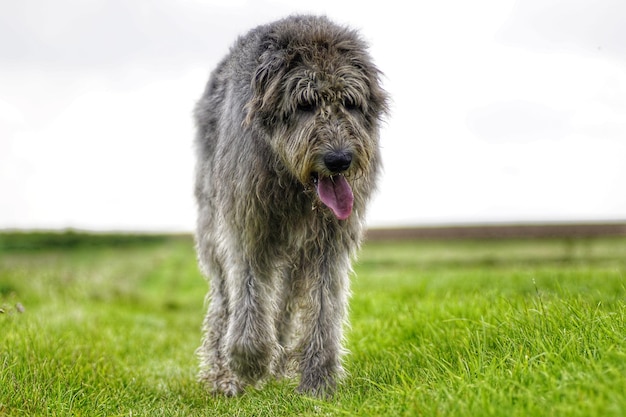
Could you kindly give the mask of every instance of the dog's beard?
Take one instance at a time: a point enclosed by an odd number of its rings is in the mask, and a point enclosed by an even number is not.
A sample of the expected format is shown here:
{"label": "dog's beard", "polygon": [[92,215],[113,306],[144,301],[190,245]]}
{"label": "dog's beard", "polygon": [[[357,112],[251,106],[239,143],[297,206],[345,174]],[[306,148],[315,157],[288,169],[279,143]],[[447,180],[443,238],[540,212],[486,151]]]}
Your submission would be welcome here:
{"label": "dog's beard", "polygon": [[350,215],[352,211],[354,198],[351,186],[342,174],[331,176],[318,176],[314,178],[314,184],[319,198],[327,207],[331,209],[336,217],[340,220],[346,220]]}

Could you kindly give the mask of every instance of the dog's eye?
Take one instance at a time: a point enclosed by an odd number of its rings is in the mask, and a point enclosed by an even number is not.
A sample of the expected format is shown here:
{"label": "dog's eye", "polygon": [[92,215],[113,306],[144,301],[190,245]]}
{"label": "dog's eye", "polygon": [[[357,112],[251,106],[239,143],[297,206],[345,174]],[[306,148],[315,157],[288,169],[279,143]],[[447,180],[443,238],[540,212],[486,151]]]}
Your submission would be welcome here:
{"label": "dog's eye", "polygon": [[298,111],[303,112],[310,113],[315,111],[316,107],[315,103],[309,102],[299,102],[297,106]]}
{"label": "dog's eye", "polygon": [[359,106],[352,98],[348,97],[344,99],[343,105],[346,110],[350,111],[354,111],[359,110]]}

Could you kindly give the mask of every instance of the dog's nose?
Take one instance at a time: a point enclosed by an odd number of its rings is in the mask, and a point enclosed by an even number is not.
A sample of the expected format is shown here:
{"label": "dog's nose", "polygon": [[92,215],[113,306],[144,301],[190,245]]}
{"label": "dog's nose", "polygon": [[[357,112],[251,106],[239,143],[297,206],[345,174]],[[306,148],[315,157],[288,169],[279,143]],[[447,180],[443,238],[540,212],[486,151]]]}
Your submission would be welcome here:
{"label": "dog's nose", "polygon": [[350,167],[352,160],[352,154],[347,151],[333,151],[326,154],[324,158],[324,162],[326,166],[331,172],[335,174],[340,173],[346,171]]}

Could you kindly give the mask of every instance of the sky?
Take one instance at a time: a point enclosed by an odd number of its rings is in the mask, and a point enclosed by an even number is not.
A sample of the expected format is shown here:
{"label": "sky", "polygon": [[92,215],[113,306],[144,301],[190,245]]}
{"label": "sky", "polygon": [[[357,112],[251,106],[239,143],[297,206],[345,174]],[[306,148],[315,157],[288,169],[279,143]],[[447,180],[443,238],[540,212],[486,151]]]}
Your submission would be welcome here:
{"label": "sky", "polygon": [[368,224],[372,227],[448,224],[592,221],[626,220],[626,24],[626,2],[620,0],[483,0],[400,1],[186,0],[25,0],[3,4],[0,19],[0,229],[54,229],[192,231],[196,219],[193,195],[193,107],[202,92],[211,70],[227,52],[236,38],[251,28],[294,13],[324,14],[337,22],[358,29],[369,44],[372,57],[384,75],[383,84],[393,101],[380,135],[385,170],[369,211]]}

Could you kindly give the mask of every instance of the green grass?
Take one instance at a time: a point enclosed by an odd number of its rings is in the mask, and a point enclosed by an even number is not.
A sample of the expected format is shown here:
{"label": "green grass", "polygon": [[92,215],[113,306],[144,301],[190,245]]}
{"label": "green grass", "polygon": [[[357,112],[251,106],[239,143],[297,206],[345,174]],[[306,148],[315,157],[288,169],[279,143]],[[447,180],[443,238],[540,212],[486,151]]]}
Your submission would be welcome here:
{"label": "green grass", "polygon": [[57,247],[45,239],[17,237],[30,244],[19,246],[5,236],[0,262],[0,416],[58,416],[473,416],[626,416],[626,239],[371,243],[364,248],[355,269],[347,345],[351,352],[345,364],[349,374],[332,400],[322,401],[294,394],[295,382],[270,382],[261,390],[250,390],[234,400],[207,395],[195,381],[197,363],[193,353],[199,342],[206,284],[198,273],[191,239],[176,238],[145,241],[131,238],[93,244],[93,239],[80,237],[79,243]]}

